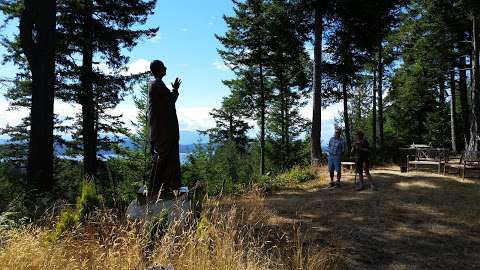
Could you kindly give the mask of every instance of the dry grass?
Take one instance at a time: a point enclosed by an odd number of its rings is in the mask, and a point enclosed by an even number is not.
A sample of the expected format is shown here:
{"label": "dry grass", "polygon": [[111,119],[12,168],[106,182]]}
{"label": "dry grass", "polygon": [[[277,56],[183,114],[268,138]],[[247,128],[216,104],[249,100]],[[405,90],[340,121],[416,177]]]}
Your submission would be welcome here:
{"label": "dry grass", "polygon": [[404,174],[389,169],[387,170],[374,170],[373,176],[380,191],[369,191],[355,192],[352,183],[353,175],[344,175],[347,180],[341,189],[323,189],[325,181],[305,190],[285,190],[277,192],[266,200],[266,204],[276,215],[268,222],[277,226],[284,224],[301,224],[303,233],[308,235],[308,239],[303,246],[315,245],[325,247],[331,247],[340,252],[340,257],[344,258],[346,268],[355,269],[480,269],[480,205],[477,201],[480,197],[480,181],[472,179],[464,181],[454,177],[447,177],[429,173],[419,172]]}
{"label": "dry grass", "polygon": [[[164,237],[154,240],[155,246],[147,245],[146,226],[126,223],[111,213],[100,213],[56,242],[49,242],[45,240],[53,227],[32,226],[0,233],[0,269],[142,269],[154,265],[172,265],[176,269],[289,269],[480,269],[480,205],[478,201],[480,190],[480,182],[472,179],[463,182],[456,178],[439,176],[422,172],[406,174],[389,170],[377,170],[372,173],[380,191],[375,192],[369,191],[355,192],[350,181],[346,181],[342,189],[323,189],[329,180],[326,170],[319,168],[318,179],[276,192],[271,196],[265,197],[259,190],[238,196],[207,200],[200,225],[187,227],[175,224],[169,228]],[[352,176],[344,175],[349,180]]]}
{"label": "dry grass", "polygon": [[338,269],[341,261],[335,254],[335,250],[331,248],[306,249],[300,240],[300,233],[290,226],[292,234],[298,241],[286,241],[285,233],[265,225],[267,221],[274,213],[265,207],[264,198],[259,192],[254,191],[241,198],[251,203],[237,203],[235,198],[226,198],[221,201],[208,200],[201,221],[195,226],[184,226],[178,223],[172,225],[163,237],[154,240],[154,246],[148,245],[146,229],[147,225],[118,222],[119,218],[110,213],[99,213],[74,231],[67,234],[59,240],[52,242],[47,241],[51,229],[43,227],[31,226],[21,229],[2,232],[0,236],[0,269],[143,269],[153,265],[172,266],[176,269],[194,270],[211,269],[246,269]]}

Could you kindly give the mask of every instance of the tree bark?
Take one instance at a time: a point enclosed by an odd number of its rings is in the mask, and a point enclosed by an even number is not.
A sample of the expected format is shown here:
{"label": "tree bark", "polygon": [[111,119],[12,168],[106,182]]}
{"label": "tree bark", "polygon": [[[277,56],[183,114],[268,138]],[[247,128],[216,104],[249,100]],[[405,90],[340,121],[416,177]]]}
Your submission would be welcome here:
{"label": "tree bark", "polygon": [[439,98],[440,108],[442,111],[446,108],[445,103],[446,105],[445,82],[443,76],[439,78]]}
{"label": "tree bark", "polygon": [[315,8],[314,45],[314,64],[313,85],[314,83],[312,124],[311,137],[311,164],[315,166],[319,165],[321,161],[322,150],[321,147],[321,118],[322,100],[321,96],[322,92],[321,86],[322,76],[322,47],[323,25],[323,11],[318,3]]}
{"label": "tree bark", "polygon": [[470,135],[469,131],[470,125],[469,112],[470,110],[468,101],[467,84],[466,60],[464,55],[460,58],[459,71],[459,89],[461,108],[463,128],[464,146],[467,147],[470,139]]}
{"label": "tree bark", "polygon": [[32,77],[32,89],[30,120],[30,129],[29,148],[27,170],[27,184],[30,188],[42,191],[50,191],[53,187],[53,139],[54,117],[53,111],[54,101],[55,69],[55,48],[56,18],[56,1],[52,0],[39,1],[29,0],[24,0],[24,10],[21,15],[19,26],[20,32],[20,41],[22,50],[26,57],[28,62]]}
{"label": "tree bark", "polygon": [[281,92],[281,119],[282,117],[281,124],[281,133],[282,131],[281,140],[282,156],[281,158],[282,162],[281,167],[282,165],[282,169],[286,169],[287,165],[287,159],[288,161],[287,154],[288,156],[287,143],[287,115],[286,94],[286,87],[282,85],[280,90]]}
{"label": "tree bark", "polygon": [[82,115],[83,154],[84,173],[91,176],[95,176],[97,169],[97,159],[96,155],[97,151],[96,116],[95,118],[96,112],[93,88],[93,42],[92,31],[93,27],[92,6],[91,0],[84,0],[83,36],[84,38],[82,52],[83,61],[82,64],[81,85],[82,91],[81,95]]}
{"label": "tree bark", "polygon": [[379,139],[379,143],[380,147],[382,147],[384,143],[384,139],[383,110],[383,59],[383,50],[382,43],[381,40],[379,44],[378,61],[378,113],[378,117]]}
{"label": "tree bark", "polygon": [[454,66],[452,66],[452,70],[450,72],[450,90],[451,94],[450,109],[450,114],[451,120],[450,118],[451,124],[451,144],[452,150],[453,152],[457,152],[457,145],[456,140],[457,142],[456,135],[456,99],[455,78],[455,71]]}
{"label": "tree bark", "polygon": [[376,95],[377,93],[376,70],[374,70],[373,73],[373,86],[372,113],[372,149],[374,150],[376,149],[377,139],[376,120],[377,122],[376,115],[376,109],[377,111],[376,104],[376,99],[377,99]]}
{"label": "tree bark", "polygon": [[348,105],[348,99],[347,84],[345,78],[342,83],[343,102],[344,108],[344,116],[345,134],[346,142],[347,146],[346,153],[350,154],[351,144],[350,126],[349,124]]}
{"label": "tree bark", "polygon": [[289,110],[290,112],[289,105],[289,97],[290,95],[288,86],[285,86],[285,102],[284,100],[285,108],[284,107],[285,115],[285,141],[286,161],[286,168],[288,168],[291,164],[290,165],[291,160],[290,141],[290,132],[289,134],[290,128],[290,115]]}
{"label": "tree bark", "polygon": [[480,103],[479,88],[479,61],[478,26],[478,19],[476,15],[472,15],[472,40],[473,44],[472,79],[472,107],[471,112],[470,135],[470,141],[468,147],[468,151],[478,151],[478,140],[479,110]]}
{"label": "tree bark", "polygon": [[[260,104],[260,138],[260,174],[264,176],[265,170],[265,115],[266,111],[265,94],[264,84],[263,63],[261,59],[260,61],[259,67],[260,75],[260,93],[261,97]],[[260,52],[260,57],[262,57],[262,55]]]}

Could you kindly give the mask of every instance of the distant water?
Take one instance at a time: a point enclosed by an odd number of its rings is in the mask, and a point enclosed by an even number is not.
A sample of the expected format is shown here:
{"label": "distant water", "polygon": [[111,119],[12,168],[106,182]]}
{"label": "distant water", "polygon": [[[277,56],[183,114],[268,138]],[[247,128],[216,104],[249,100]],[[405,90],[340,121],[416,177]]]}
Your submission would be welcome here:
{"label": "distant water", "polygon": [[180,162],[181,164],[185,164],[187,161],[188,155],[191,153],[180,153]]}

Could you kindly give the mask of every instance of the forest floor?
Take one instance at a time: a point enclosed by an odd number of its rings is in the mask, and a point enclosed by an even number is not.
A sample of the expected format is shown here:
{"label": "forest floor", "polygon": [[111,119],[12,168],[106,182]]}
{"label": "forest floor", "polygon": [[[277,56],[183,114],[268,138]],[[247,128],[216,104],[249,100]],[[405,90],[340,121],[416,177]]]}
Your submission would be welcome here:
{"label": "forest floor", "polygon": [[263,200],[264,206],[271,214],[267,220],[268,226],[284,228],[290,226],[295,228],[304,247],[330,248],[342,257],[345,268],[356,269],[480,269],[480,180],[462,180],[458,178],[422,172],[401,173],[390,168],[371,171],[379,190],[375,191],[366,190],[359,192],[354,191],[352,175],[344,177],[346,181],[342,187],[337,189],[326,189],[328,181],[325,174],[321,179],[298,188],[277,191]]}

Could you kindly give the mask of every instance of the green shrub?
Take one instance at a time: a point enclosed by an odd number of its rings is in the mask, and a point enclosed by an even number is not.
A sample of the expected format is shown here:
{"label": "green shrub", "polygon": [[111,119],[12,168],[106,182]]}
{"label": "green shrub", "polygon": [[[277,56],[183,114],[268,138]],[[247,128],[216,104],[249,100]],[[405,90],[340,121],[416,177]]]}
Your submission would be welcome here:
{"label": "green shrub", "polygon": [[87,179],[82,183],[80,196],[77,199],[77,211],[80,218],[82,219],[92,211],[99,207],[103,205],[103,200],[102,196],[97,193],[95,185],[92,179]]}
{"label": "green shrub", "polygon": [[265,175],[257,177],[257,183],[264,188],[269,189],[278,189],[284,187],[288,187],[297,184],[306,182],[312,180],[316,177],[314,172],[310,166],[294,166],[293,168],[285,172],[279,174],[275,176]]}
{"label": "green shrub", "polygon": [[279,175],[278,176],[277,178],[280,183],[286,183],[284,184],[293,183],[301,183],[312,180],[316,177],[310,166],[304,167],[306,166],[294,166],[293,168]]}
{"label": "green shrub", "polygon": [[103,206],[103,199],[101,195],[98,195],[93,180],[87,178],[82,183],[80,195],[77,199],[77,204],[75,210],[69,207],[64,210],[60,216],[58,221],[55,226],[55,230],[52,234],[48,236],[48,240],[56,240],[60,238],[65,232],[70,230],[78,226],[88,215],[90,213],[96,209]]}
{"label": "green shrub", "polygon": [[60,238],[65,232],[70,230],[78,226],[79,224],[80,219],[77,212],[72,209],[73,208],[67,207],[62,213],[59,218],[58,222],[56,223],[54,232],[50,235],[49,236],[49,240],[55,240]]}

